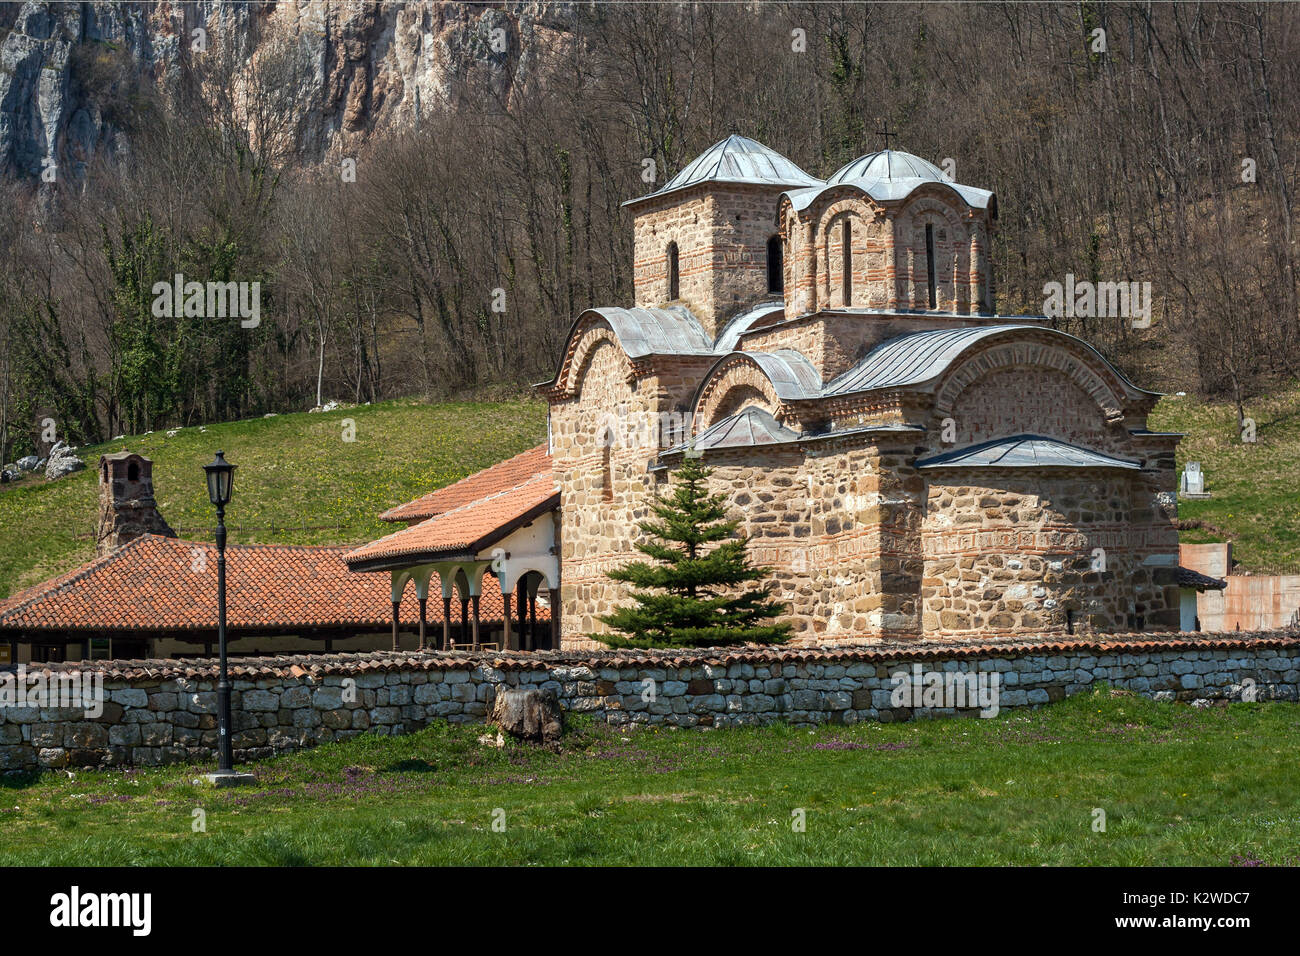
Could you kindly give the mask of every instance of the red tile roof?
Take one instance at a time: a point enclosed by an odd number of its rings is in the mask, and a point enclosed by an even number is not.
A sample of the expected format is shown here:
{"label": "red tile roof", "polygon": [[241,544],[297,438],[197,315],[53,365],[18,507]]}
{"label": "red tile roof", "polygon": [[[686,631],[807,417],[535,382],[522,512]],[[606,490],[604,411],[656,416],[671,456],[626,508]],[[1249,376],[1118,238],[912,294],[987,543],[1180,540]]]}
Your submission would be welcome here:
{"label": "red tile roof", "polygon": [[543,444],[414,500],[390,509],[379,515],[382,521],[418,521],[454,510],[479,499],[506,491],[542,474],[551,474],[552,458],[547,452],[547,446]]}
{"label": "red tile roof", "polygon": [[[0,632],[116,630],[167,631],[216,630],[216,553],[215,544],[146,535],[75,570],[15,594],[0,603]],[[389,576],[353,574],[344,562],[349,547],[319,546],[234,545],[227,548],[228,626],[233,629],[293,629],[314,627],[380,629],[391,624],[391,589]],[[496,578],[488,573],[483,580],[479,619],[493,621],[503,618],[503,604]],[[399,618],[405,627],[419,622],[413,584],[407,582]],[[427,621],[442,623],[442,601],[436,580],[431,583]],[[459,623],[458,594],[453,599],[452,623]]]}
{"label": "red tile roof", "polygon": [[393,558],[429,559],[456,554],[476,554],[518,527],[558,506],[559,493],[549,469],[528,478],[518,485],[472,501],[454,510],[437,515],[372,542],[348,554],[345,560],[353,570],[373,569]]}

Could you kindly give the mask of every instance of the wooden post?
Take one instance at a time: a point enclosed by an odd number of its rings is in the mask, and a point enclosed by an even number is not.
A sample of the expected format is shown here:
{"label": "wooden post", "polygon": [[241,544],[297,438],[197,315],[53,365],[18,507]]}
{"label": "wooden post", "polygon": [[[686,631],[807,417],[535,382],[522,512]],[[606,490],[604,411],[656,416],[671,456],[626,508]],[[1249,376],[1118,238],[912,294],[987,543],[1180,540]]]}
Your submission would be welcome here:
{"label": "wooden post", "polygon": [[451,599],[449,594],[444,596],[443,601],[443,632],[442,643],[444,648],[451,648],[450,627],[450,609]]}
{"label": "wooden post", "polygon": [[419,627],[418,650],[423,651],[426,649],[426,629],[427,607],[427,598],[418,598],[419,616]]}
{"label": "wooden post", "polygon": [[509,592],[503,592],[504,617],[503,624],[504,629],[502,645],[504,650],[508,650],[513,649],[511,645],[512,641],[511,612],[512,594]]}
{"label": "wooden post", "polygon": [[472,620],[472,646],[474,650],[478,650],[480,646],[479,621],[479,612],[480,608],[479,595],[476,594],[472,596],[473,615]]}
{"label": "wooden post", "polygon": [[560,650],[560,590],[556,588],[549,589],[550,611],[551,618],[550,623],[551,639],[550,650]]}
{"label": "wooden post", "polygon": [[529,624],[528,650],[533,651],[537,650],[537,638],[536,615],[537,606],[535,590],[531,589],[527,591],[528,602]]}
{"label": "wooden post", "polygon": [[469,598],[462,593],[461,600],[461,621],[458,636],[458,643],[463,644],[467,642],[469,637],[468,618],[468,612]]}
{"label": "wooden post", "polygon": [[392,650],[396,651],[400,650],[399,637],[399,615],[400,601],[392,601]]}

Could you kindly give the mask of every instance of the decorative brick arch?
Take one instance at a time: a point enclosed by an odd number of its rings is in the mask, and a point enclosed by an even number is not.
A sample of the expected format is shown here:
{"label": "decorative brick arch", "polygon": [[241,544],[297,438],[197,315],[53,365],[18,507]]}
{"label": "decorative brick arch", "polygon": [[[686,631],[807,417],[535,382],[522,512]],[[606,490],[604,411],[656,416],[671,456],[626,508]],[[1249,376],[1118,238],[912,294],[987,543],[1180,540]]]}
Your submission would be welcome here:
{"label": "decorative brick arch", "polygon": [[993,372],[1019,367],[1056,371],[1082,389],[1098,405],[1107,423],[1123,419],[1124,399],[1123,391],[1109,373],[1101,374],[1093,366],[1093,362],[1061,342],[1045,342],[1038,339],[1021,339],[1013,342],[995,342],[983,348],[976,348],[953,363],[941,379],[935,394],[935,414],[942,419],[952,413],[962,392],[968,387]]}
{"label": "decorative brick arch", "polygon": [[815,219],[815,231],[818,236],[824,236],[829,223],[846,211],[852,211],[865,222],[871,222],[884,218],[885,212],[871,197],[857,186],[846,184],[839,187],[825,190],[817,196],[809,210],[809,215]]}
{"label": "decorative brick arch", "polygon": [[[905,202],[894,221],[894,243],[902,260],[897,274],[906,276],[909,284],[908,297],[912,305],[928,306],[928,302],[923,303],[920,290],[926,288],[926,282],[913,270],[925,254],[923,238],[926,223],[934,223],[947,230],[950,235],[944,243],[953,249],[937,250],[935,266],[936,285],[941,287],[947,279],[953,290],[952,301],[954,312],[970,301],[969,264],[970,251],[969,230],[963,220],[964,203],[954,203],[955,196],[945,187],[936,188],[923,186],[914,191]],[[944,309],[945,301],[936,288],[936,308]],[[953,263],[953,251],[957,259]]]}
{"label": "decorative brick arch", "polygon": [[746,405],[760,406],[773,415],[778,421],[782,421],[781,402],[772,383],[754,360],[740,353],[723,359],[711,371],[698,388],[693,406],[693,420],[697,434]]}
{"label": "decorative brick arch", "polygon": [[573,337],[573,343],[566,357],[563,369],[558,383],[563,393],[569,396],[576,396],[580,393],[582,380],[593,356],[602,345],[611,345],[622,356],[627,369],[627,377],[630,382],[635,376],[632,362],[628,359],[616,334],[608,324],[594,324]]}
{"label": "decorative brick arch", "polygon": [[954,193],[946,187],[939,189],[922,186],[912,192],[903,202],[898,214],[899,219],[910,218],[914,219],[928,215],[936,215],[954,226],[960,226],[964,213],[969,207]]}
{"label": "decorative brick arch", "polygon": [[796,230],[807,222],[807,217],[796,212],[792,202],[788,196],[783,195],[778,206],[777,219],[777,227],[780,233],[790,241],[793,237]]}
{"label": "decorative brick arch", "polygon": [[[838,267],[832,263],[830,251],[838,229],[847,218],[854,222],[854,248],[865,244],[866,226],[884,218],[884,211],[858,188],[845,186],[843,190],[834,190],[833,197],[816,215],[811,251],[816,263],[816,281],[818,301],[826,308],[843,303],[842,294],[837,296],[832,288],[832,278]],[[864,271],[860,268],[863,260],[855,256],[855,273]],[[864,287],[861,281],[853,284],[859,292]],[[818,197],[819,206],[824,197]]]}

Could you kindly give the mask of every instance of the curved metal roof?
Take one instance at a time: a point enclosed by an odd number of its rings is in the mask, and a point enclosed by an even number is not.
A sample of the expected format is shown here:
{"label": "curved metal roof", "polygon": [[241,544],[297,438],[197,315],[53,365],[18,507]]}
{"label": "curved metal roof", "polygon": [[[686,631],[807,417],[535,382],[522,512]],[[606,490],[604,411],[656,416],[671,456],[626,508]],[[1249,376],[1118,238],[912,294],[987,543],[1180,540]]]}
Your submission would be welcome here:
{"label": "curved metal roof", "polygon": [[623,206],[706,182],[750,183],[778,186],[797,186],[820,185],[822,181],[808,174],[786,157],[756,141],[733,134],[703,152],[673,177],[661,188],[647,195],[626,201]]}
{"label": "curved metal roof", "polygon": [[1010,330],[1038,327],[1018,325],[995,325],[989,326],[930,330],[906,334],[887,341],[876,347],[857,365],[830,382],[825,391],[826,395],[850,394],[871,389],[902,386],[928,381],[941,373],[964,351],[982,338]]}
{"label": "curved metal roof", "polygon": [[692,448],[696,451],[703,451],[712,448],[756,446],[797,441],[800,437],[798,433],[778,423],[769,412],[755,406],[751,406],[716,423],[695,437],[693,441],[678,447],[674,451]]}
{"label": "curved metal roof", "polygon": [[690,312],[683,307],[674,306],[667,308],[629,308],[609,307],[589,309],[578,319],[593,313],[608,321],[629,358],[634,359],[654,354],[712,354],[712,340]]}
{"label": "curved metal roof", "polygon": [[771,353],[761,352],[745,352],[735,353],[753,359],[772,383],[779,397],[783,399],[792,399],[814,397],[821,393],[822,384],[819,373],[809,360],[799,352],[789,349],[781,349]]}
{"label": "curved metal roof", "polygon": [[784,317],[785,308],[784,302],[765,303],[735,317],[723,329],[714,345],[714,352],[727,353],[734,351],[740,337],[757,326],[761,322],[775,313]]}
{"label": "curved metal roof", "polygon": [[1065,338],[1090,351],[1125,387],[1138,394],[1154,395],[1160,394],[1136,387],[1098,351],[1082,339],[1061,331],[1036,325],[1003,324],[986,326],[928,330],[906,334],[887,341],[878,346],[858,364],[829,383],[823,392],[824,396],[843,395],[874,389],[917,384],[931,380],[940,374],[967,349],[984,338],[1017,330],[1033,330]]}
{"label": "curved metal roof", "polygon": [[828,185],[863,179],[870,181],[878,179],[905,179],[912,178],[933,181],[947,181],[941,169],[928,161],[907,152],[886,149],[862,156],[844,166],[826,180]]}
{"label": "curved metal roof", "polygon": [[823,191],[837,186],[850,185],[860,190],[878,202],[892,202],[904,199],[923,184],[936,183],[948,187],[972,208],[987,208],[993,200],[993,191],[956,183],[948,179],[941,169],[928,161],[909,153],[892,150],[883,150],[860,157],[838,170],[823,185],[792,190],[786,193],[796,210],[806,209]]}
{"label": "curved metal roof", "polygon": [[754,351],[734,351],[720,357],[699,382],[692,405],[697,405],[702,391],[714,377],[718,368],[726,362],[738,357],[755,363],[772,385],[778,397],[783,401],[816,398],[821,394],[822,385],[819,373],[809,360],[796,350],[781,349],[771,353]]}
{"label": "curved metal roof", "polygon": [[918,460],[916,466],[921,469],[945,467],[952,468],[1001,467],[1026,468],[1114,468],[1132,470],[1140,470],[1139,462],[1118,458],[1090,449],[1040,435],[1024,434],[985,442],[965,448]]}

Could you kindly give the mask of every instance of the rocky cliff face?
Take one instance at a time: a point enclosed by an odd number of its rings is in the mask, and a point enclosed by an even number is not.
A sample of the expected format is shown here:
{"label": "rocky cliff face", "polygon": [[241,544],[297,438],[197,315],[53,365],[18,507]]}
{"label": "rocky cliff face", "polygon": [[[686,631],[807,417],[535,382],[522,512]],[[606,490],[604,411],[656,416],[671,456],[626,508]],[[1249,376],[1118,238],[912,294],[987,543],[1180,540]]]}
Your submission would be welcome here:
{"label": "rocky cliff face", "polygon": [[332,2],[323,0],[253,4],[223,0],[179,3],[145,0],[141,2],[30,3],[0,5],[0,176],[35,178],[52,165],[77,177],[94,156],[126,147],[130,127],[117,113],[112,89],[150,83],[162,89],[218,42],[236,50],[237,61],[252,65],[270,49],[294,48],[304,70],[309,115],[302,150],[305,159],[318,159],[332,152],[351,150],[376,130],[414,124],[425,114],[454,107],[458,93],[475,73],[487,79],[498,93],[510,95],[510,85],[522,83],[571,26],[571,6],[546,3],[505,4]]}

